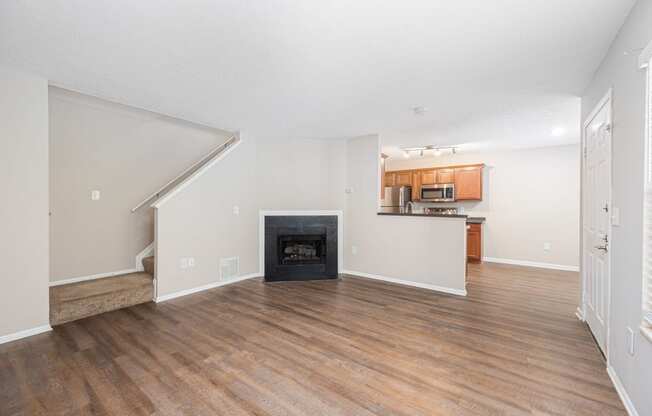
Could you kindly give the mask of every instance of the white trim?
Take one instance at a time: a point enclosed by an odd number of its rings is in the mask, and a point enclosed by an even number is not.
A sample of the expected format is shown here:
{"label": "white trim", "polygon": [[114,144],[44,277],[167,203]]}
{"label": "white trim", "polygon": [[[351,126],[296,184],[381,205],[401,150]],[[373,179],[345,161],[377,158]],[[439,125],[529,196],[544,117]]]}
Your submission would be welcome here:
{"label": "white trim", "polygon": [[135,261],[136,270],[140,271],[144,271],[144,267],[142,263],[142,260],[147,257],[153,256],[154,254],[154,248],[155,244],[156,243],[152,242],[139,253],[137,255]]}
{"label": "white trim", "polygon": [[652,59],[652,40],[643,50],[639,56],[638,62],[640,70],[641,69],[648,68],[649,64]]}
{"label": "white trim", "polygon": [[640,416],[636,409],[625,388],[613,367],[609,366],[607,368],[607,372],[629,416]]}
{"label": "white trim", "polygon": [[287,211],[259,210],[259,269],[262,275],[265,276],[264,253],[265,229],[264,222],[265,216],[338,216],[338,274],[343,272],[344,235],[343,216],[343,211],[339,210],[295,210]]}
{"label": "white trim", "polygon": [[[585,119],[582,125],[583,132],[588,127],[591,122],[607,103],[611,103],[613,91],[613,88],[609,88],[607,92],[597,104],[591,112]],[[612,116],[611,106],[610,105],[609,118],[609,125],[612,121],[611,115]],[[584,145],[584,138],[583,136],[582,144]]]}
{"label": "white trim", "polygon": [[422,283],[412,281],[393,278],[379,275],[356,271],[348,270],[344,270],[341,274],[345,274],[379,280],[397,284],[415,287],[450,294],[460,296],[467,296],[467,292],[466,289],[456,289],[445,287]]}
{"label": "white trim", "polygon": [[576,316],[581,322],[585,322],[584,313],[584,312],[581,307],[577,306],[575,314]]}
{"label": "white trim", "polygon": [[261,273],[257,272],[249,274],[236,277],[238,278],[231,279],[227,281],[220,281],[197,287],[176,292],[158,297],[153,300],[158,303],[170,300],[176,298],[200,292],[219,287],[242,281],[249,279],[258,277],[262,277]]}
{"label": "white trim", "polygon": [[558,264],[540,262],[536,262],[524,260],[507,259],[501,258],[487,257],[483,257],[483,261],[493,263],[498,263],[531,267],[550,269],[555,270],[568,271],[579,272],[579,266],[564,265]]}
{"label": "white trim", "polygon": [[29,329],[20,331],[8,335],[0,336],[0,344],[2,344],[10,342],[35,335],[53,330],[50,325],[43,325]]}
{"label": "white trim", "polygon": [[240,145],[244,140],[240,138],[233,144],[228,147],[216,157],[198,169],[177,185],[174,188],[152,204],[151,207],[158,209],[178,193],[204,174],[207,171],[218,162],[223,159]]}
{"label": "white trim", "polygon": [[61,280],[54,281],[49,283],[50,287],[54,286],[58,286],[67,284],[80,282],[115,276],[126,274],[135,273],[139,271],[135,269],[128,269],[116,271],[97,274],[87,276],[83,276],[77,277]]}

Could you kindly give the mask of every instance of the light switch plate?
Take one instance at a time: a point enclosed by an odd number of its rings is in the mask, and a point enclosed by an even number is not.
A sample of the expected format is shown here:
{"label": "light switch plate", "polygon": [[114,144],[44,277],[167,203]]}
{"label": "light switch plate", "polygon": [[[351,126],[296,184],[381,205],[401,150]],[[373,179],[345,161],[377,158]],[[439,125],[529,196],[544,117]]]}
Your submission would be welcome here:
{"label": "light switch plate", "polygon": [[550,251],[551,249],[551,243],[547,242],[546,241],[543,245],[544,252],[545,251]]}
{"label": "light switch plate", "polygon": [[194,257],[191,257],[187,259],[188,261],[188,266],[189,268],[193,268],[195,265],[195,261]]}
{"label": "light switch plate", "polygon": [[91,193],[91,200],[95,201],[100,200],[101,195],[99,190],[92,190]]}
{"label": "light switch plate", "polygon": [[239,208],[239,206],[235,205],[237,206],[233,206],[233,214],[235,215],[239,215],[240,211]]}

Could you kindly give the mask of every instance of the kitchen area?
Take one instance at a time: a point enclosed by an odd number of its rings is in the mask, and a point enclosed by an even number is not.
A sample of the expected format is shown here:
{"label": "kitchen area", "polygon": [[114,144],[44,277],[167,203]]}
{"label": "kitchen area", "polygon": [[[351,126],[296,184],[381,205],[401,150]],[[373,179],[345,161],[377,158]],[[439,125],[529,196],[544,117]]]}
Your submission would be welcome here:
{"label": "kitchen area", "polygon": [[483,163],[475,164],[436,166],[415,169],[397,170],[385,170],[385,157],[381,157],[381,178],[379,215],[423,217],[441,217],[462,218],[466,219],[467,245],[467,262],[480,263],[482,259],[483,246],[482,229],[486,218],[467,215],[464,207],[458,203],[463,202],[483,201],[483,175],[485,167]]}

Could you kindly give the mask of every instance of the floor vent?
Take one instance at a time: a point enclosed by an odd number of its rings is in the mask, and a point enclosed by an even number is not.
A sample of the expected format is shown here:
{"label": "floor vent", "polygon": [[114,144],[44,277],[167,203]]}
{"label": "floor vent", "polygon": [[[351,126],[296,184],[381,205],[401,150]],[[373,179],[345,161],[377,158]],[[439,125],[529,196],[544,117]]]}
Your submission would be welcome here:
{"label": "floor vent", "polygon": [[227,258],[220,259],[220,280],[228,280],[237,277],[239,273],[239,257],[233,257]]}

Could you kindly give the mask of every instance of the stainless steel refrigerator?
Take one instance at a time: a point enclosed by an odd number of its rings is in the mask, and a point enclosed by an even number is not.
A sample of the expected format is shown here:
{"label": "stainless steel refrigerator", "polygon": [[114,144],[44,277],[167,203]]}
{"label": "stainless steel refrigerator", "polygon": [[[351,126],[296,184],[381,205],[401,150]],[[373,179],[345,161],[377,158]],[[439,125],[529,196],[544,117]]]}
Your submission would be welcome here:
{"label": "stainless steel refrigerator", "polygon": [[385,187],[384,199],[381,202],[381,212],[401,212],[405,209],[407,205],[412,199],[412,186],[394,186],[392,187]]}

